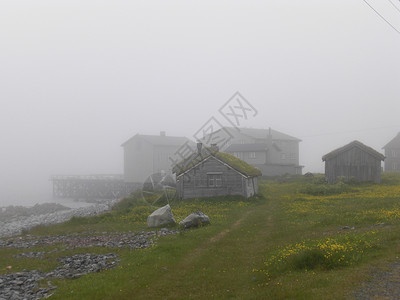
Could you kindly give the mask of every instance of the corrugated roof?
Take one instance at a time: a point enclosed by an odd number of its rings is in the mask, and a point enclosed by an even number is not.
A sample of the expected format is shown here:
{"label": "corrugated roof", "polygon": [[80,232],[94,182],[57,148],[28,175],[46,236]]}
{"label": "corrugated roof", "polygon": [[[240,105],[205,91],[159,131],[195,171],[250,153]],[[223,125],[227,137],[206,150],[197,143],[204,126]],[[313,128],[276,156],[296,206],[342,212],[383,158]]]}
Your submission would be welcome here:
{"label": "corrugated roof", "polygon": [[390,142],[385,145],[382,149],[389,148],[400,148],[400,133],[398,133]]}
{"label": "corrugated roof", "polygon": [[162,146],[180,146],[184,144],[184,143],[188,141],[193,145],[194,143],[187,138],[185,137],[166,136],[160,135],[146,135],[136,134],[136,135],[132,137],[122,144],[123,147],[130,142],[135,139],[141,139],[153,145]]}
{"label": "corrugated roof", "polygon": [[[267,139],[269,135],[270,131],[269,129],[244,128],[225,127],[222,128],[215,132],[211,133],[211,135],[215,135],[218,131],[222,131],[221,132],[225,130],[229,132],[230,134],[234,136],[238,134],[242,134],[256,139]],[[271,129],[272,140],[280,140],[301,141],[301,140],[297,138],[278,131]]]}
{"label": "corrugated roof", "polygon": [[[226,149],[224,151],[229,153],[238,152],[257,152],[266,151],[269,149],[269,145],[266,143],[255,143],[253,144],[232,144]],[[271,145],[276,148],[279,152],[281,149],[274,143]]]}
{"label": "corrugated roof", "polygon": [[186,159],[179,163],[173,168],[173,172],[178,176],[188,171],[201,162],[208,159],[212,156],[219,160],[228,165],[233,169],[242,174],[248,177],[253,177],[262,175],[260,170],[240,159],[228,153],[221,152],[215,151],[211,149],[206,149],[205,151],[203,150],[201,156],[196,153],[194,153]]}
{"label": "corrugated roof", "polygon": [[323,162],[324,161],[329,158],[332,157],[336,156],[343,152],[347,151],[352,148],[354,147],[358,147],[360,149],[381,160],[385,160],[385,156],[377,151],[370,147],[365,145],[358,141],[356,140],[342,147],[336,149],[328,153],[322,157]]}
{"label": "corrugated roof", "polygon": [[[240,128],[240,132],[251,137],[253,137],[259,139],[265,139],[268,137],[269,133],[269,129],[264,129],[244,128]],[[297,138],[278,131],[273,129],[271,129],[272,140],[286,140],[301,141],[301,140]]]}

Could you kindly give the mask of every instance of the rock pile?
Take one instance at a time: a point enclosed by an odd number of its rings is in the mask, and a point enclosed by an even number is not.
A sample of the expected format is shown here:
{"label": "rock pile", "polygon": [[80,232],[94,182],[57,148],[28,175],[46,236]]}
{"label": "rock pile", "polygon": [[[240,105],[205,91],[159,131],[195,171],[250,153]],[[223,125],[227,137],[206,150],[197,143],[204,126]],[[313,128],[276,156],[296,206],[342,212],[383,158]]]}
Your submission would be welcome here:
{"label": "rock pile", "polygon": [[46,278],[77,278],[83,275],[90,273],[94,273],[99,272],[104,269],[109,269],[116,266],[117,262],[110,259],[114,259],[118,256],[112,253],[103,255],[91,254],[88,253],[84,254],[79,254],[68,257],[63,257],[58,260],[63,264],[52,272],[46,274]]}
{"label": "rock pile", "polygon": [[[11,299],[17,300],[24,299],[28,300],[45,298],[50,296],[55,287],[48,281],[46,287],[39,287],[39,281],[55,278],[77,278],[83,275],[115,267],[117,264],[117,255],[113,253],[102,255],[86,253],[65,257],[59,259],[61,266],[49,273],[43,273],[36,270],[0,275],[0,300]],[[178,230],[163,228],[157,231],[141,232],[117,233],[103,233],[100,235],[95,235],[88,233],[84,235],[70,234],[72,235],[48,236],[34,236],[30,235],[19,237],[4,239],[0,239],[0,248],[6,248],[27,249],[38,246],[59,244],[61,248],[63,243],[66,246],[62,250],[91,247],[128,248],[146,248],[151,246],[156,237],[179,233]],[[16,257],[24,257],[42,259],[46,254],[61,250],[54,249],[49,252],[25,252],[14,255]]]}
{"label": "rock pile", "polygon": [[44,274],[37,271],[23,271],[25,272],[11,273],[13,274],[0,275],[0,300],[11,299],[15,300],[24,299],[41,299],[47,297],[51,291],[55,287],[42,288],[38,288],[38,282],[45,279]]}
{"label": "rock pile", "polygon": [[[89,247],[127,248],[136,249],[149,248],[153,243],[155,237],[180,233],[178,230],[163,228],[159,230],[123,233],[118,232],[114,233],[104,233],[100,235],[90,234],[85,234],[79,235],[75,234],[52,236],[36,236],[28,235],[24,237],[19,237],[4,239],[0,239],[0,248],[19,248],[26,249],[37,246],[62,244],[66,245],[65,250],[78,248]],[[25,255],[39,255],[37,254],[22,254]]]}
{"label": "rock pile", "polygon": [[77,278],[88,273],[99,272],[102,270],[112,268],[117,265],[116,254],[111,253],[109,254],[100,255],[94,254],[80,254],[67,257],[63,257],[59,259],[62,265],[53,271],[48,273],[43,273],[35,270],[33,271],[26,271],[10,274],[0,275],[0,299],[11,299],[16,300],[25,299],[23,300],[40,299],[45,298],[50,296],[51,291],[57,287],[52,286],[50,282],[47,283],[48,287],[46,288],[39,288],[38,282],[46,279],[57,278]]}

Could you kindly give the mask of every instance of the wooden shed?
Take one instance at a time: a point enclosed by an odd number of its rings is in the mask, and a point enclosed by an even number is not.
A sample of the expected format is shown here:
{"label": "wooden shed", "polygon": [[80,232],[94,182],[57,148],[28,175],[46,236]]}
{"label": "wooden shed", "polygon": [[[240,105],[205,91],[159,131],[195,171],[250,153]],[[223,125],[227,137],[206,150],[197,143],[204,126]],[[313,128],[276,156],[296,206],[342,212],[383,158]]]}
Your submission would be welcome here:
{"label": "wooden shed", "polygon": [[385,152],[386,159],[384,164],[385,166],[385,172],[400,172],[400,133],[398,133],[396,137],[393,138],[390,142],[386,144],[383,148]]}
{"label": "wooden shed", "polygon": [[209,148],[201,150],[201,144],[198,151],[177,165],[173,170],[176,174],[176,183],[178,195],[180,199],[229,195],[241,195],[247,198],[252,196],[258,193],[258,176],[261,176],[261,171],[236,157],[227,153],[219,152],[217,148],[211,149]]}
{"label": "wooden shed", "polygon": [[358,141],[354,141],[327,154],[322,157],[322,160],[325,161],[325,172],[326,180],[330,183],[335,183],[338,177],[343,177],[347,180],[354,179],[358,181],[371,181],[379,184],[381,180],[381,162],[385,159],[384,155]]}

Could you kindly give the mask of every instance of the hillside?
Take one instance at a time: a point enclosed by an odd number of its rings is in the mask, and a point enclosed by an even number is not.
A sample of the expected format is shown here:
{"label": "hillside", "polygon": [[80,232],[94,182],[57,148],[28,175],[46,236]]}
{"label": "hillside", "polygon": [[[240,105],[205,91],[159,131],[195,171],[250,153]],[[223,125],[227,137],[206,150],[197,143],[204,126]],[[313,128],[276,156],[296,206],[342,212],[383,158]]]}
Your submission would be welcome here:
{"label": "hillside", "polygon": [[[396,262],[400,243],[400,177],[393,174],[383,174],[382,185],[350,183],[325,184],[322,177],[306,178],[280,178],[276,180],[263,180],[260,185],[260,195],[249,199],[230,197],[199,199],[180,202],[164,196],[152,206],[157,196],[141,198],[141,193],[122,201],[110,212],[90,218],[75,218],[63,224],[38,227],[20,237],[0,240],[0,290],[6,276],[27,270],[41,272],[40,287],[49,289],[48,293],[54,293],[51,299],[258,299],[343,299],[360,297],[360,288],[372,273]],[[178,222],[193,211],[201,210],[211,218],[211,225],[189,231],[179,231],[178,227],[154,231],[146,228],[146,218],[156,207],[170,201],[175,218]],[[70,266],[78,261],[82,265],[80,277],[74,273],[62,278],[66,262]],[[45,277],[56,268],[60,278]],[[95,259],[97,268],[93,273],[83,274],[94,265]]]}

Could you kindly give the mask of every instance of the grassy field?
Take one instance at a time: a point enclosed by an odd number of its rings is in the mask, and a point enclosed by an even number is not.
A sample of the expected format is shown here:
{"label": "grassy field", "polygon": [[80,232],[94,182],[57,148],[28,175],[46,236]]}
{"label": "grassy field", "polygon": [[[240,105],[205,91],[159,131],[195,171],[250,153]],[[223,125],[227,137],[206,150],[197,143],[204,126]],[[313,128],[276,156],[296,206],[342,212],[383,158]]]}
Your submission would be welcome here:
{"label": "grassy field", "polygon": [[[152,248],[140,250],[92,248],[50,253],[43,259],[17,259],[13,257],[16,253],[32,251],[50,251],[52,247],[13,250],[0,248],[0,274],[10,273],[5,267],[12,264],[13,272],[25,269],[51,270],[57,266],[57,257],[78,253],[117,253],[121,260],[117,268],[71,280],[55,280],[51,282],[59,288],[51,299],[352,299],[352,294],[367,277],[372,267],[383,268],[391,261],[398,260],[400,240],[400,177],[394,174],[384,174],[382,185],[349,183],[325,184],[322,177],[306,178],[300,177],[261,181],[259,196],[248,199],[229,197],[202,199],[170,203],[177,222],[193,211],[200,210],[211,217],[211,225],[159,239]],[[53,226],[36,228],[29,233],[36,235],[52,235],[70,233],[123,232],[139,230],[146,230],[146,218],[154,209],[137,198],[123,201],[111,212],[91,218],[74,218],[68,222]]]}

